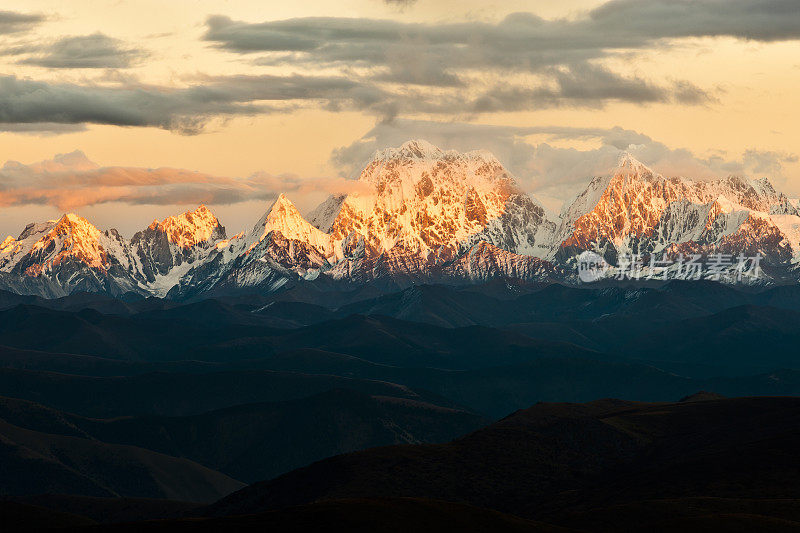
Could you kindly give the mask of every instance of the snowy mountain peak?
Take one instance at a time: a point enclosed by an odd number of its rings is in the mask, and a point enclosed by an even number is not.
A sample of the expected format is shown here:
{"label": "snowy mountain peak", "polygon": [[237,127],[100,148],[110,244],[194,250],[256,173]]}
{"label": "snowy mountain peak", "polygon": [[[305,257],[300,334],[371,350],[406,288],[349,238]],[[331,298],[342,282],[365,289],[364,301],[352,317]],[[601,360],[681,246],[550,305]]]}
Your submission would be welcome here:
{"label": "snowy mountain peak", "polygon": [[619,157],[616,170],[613,176],[623,176],[629,178],[651,178],[655,176],[655,173],[648,167],[628,152],[622,152]]}
{"label": "snowy mountain peak", "polygon": [[169,242],[181,248],[189,248],[201,243],[225,239],[225,230],[214,215],[205,205],[201,205],[193,211],[187,211],[181,214],[168,217],[161,221],[156,220],[147,228],[165,234]]}
{"label": "snowy mountain peak", "polygon": [[308,222],[296,207],[284,194],[280,194],[252,230],[248,240],[248,250],[253,248],[271,232],[276,231],[287,239],[303,241],[317,247],[327,256],[333,255],[334,248],[331,237]]}
{"label": "snowy mountain peak", "polygon": [[[563,257],[581,250],[592,250],[614,261],[617,254],[659,252],[668,246],[706,246],[711,248],[736,241],[741,244],[729,249],[738,252],[745,242],[749,247],[757,239],[763,238],[765,247],[784,240],[794,247],[791,231],[785,232],[778,227],[794,228],[798,213],[785,196],[776,192],[768,180],[749,180],[735,175],[715,180],[693,180],[685,178],[667,178],[656,174],[628,154],[623,154],[618,169],[609,177],[595,179],[562,213],[561,225],[551,257]],[[759,228],[760,236],[744,225],[752,216]],[[787,255],[785,251],[776,251],[777,255]]]}
{"label": "snowy mountain peak", "polygon": [[51,231],[49,235],[68,235],[78,241],[93,240],[97,240],[101,232],[96,227],[83,217],[73,213],[66,213],[57,222]]}
{"label": "snowy mountain peak", "polygon": [[[407,165],[414,165],[420,163],[433,163],[441,161],[467,161],[501,167],[503,166],[494,155],[487,150],[475,150],[464,152],[460,152],[456,150],[444,150],[425,140],[418,139],[408,141],[395,148],[388,148],[376,151],[367,167],[388,164],[392,166],[400,164]],[[366,174],[362,172],[362,177]]]}
{"label": "snowy mountain peak", "polygon": [[611,265],[623,254],[763,252],[767,263],[795,281],[800,270],[800,219],[796,207],[766,179],[752,180],[734,176],[713,180],[667,178],[655,173],[627,152],[620,155],[617,167],[591,181],[582,193],[562,211],[561,220],[549,220],[541,204],[519,190],[513,177],[489,151],[444,151],[423,140],[414,140],[379,152],[361,173],[358,192],[328,198],[306,218],[284,194],[278,195],[252,229],[227,240],[220,222],[205,205],[154,223],[127,242],[113,229],[103,233],[77,214],[66,214],[59,219],[27,226],[17,239],[9,237],[0,243],[0,283],[14,280],[19,290],[59,296],[78,290],[124,294],[128,291],[180,298],[240,289],[273,291],[293,280],[327,279],[333,282],[362,283],[385,280],[402,285],[419,282],[472,282],[500,277],[569,280],[575,258],[586,249],[602,254]]}
{"label": "snowy mountain peak", "polygon": [[36,223],[35,222],[27,224],[16,240],[21,241],[28,239],[34,235],[45,233],[51,229],[59,220],[49,220],[44,222]]}
{"label": "snowy mountain peak", "polygon": [[17,266],[22,265],[28,275],[37,275],[43,271],[58,265],[68,260],[73,260],[93,268],[102,269],[108,264],[108,255],[103,243],[110,240],[103,233],[87,220],[73,213],[69,213],[62,216],[49,231],[27,248],[25,255]]}
{"label": "snowy mountain peak", "polygon": [[[359,179],[375,188],[373,194],[351,194],[342,200],[330,199],[314,213],[314,220],[322,228],[327,228],[331,213],[337,213],[329,231],[338,243],[354,233],[361,236],[369,253],[376,255],[395,249],[397,254],[418,255],[423,258],[435,256],[437,260],[453,256],[467,241],[472,242],[492,226],[492,237],[484,237],[514,249],[521,243],[506,220],[507,206],[512,199],[523,196],[511,175],[491,153],[485,151],[459,152],[442,150],[424,141],[414,140],[400,146],[380,151],[364,169]],[[529,199],[514,202],[515,217],[520,223],[538,225],[542,220],[540,207]],[[525,238],[525,249],[529,249],[533,238]]]}
{"label": "snowy mountain peak", "polygon": [[277,198],[271,207],[270,211],[283,209],[281,208],[297,211],[296,207],[294,205],[283,192]]}
{"label": "snowy mountain peak", "polygon": [[444,151],[426,141],[414,140],[405,143],[397,148],[390,148],[377,152],[361,173],[359,179],[375,186],[380,195],[388,184],[403,184],[403,189],[420,184],[424,190],[428,188],[427,182],[431,180],[446,181],[456,187],[467,186],[474,186],[480,189],[493,188],[499,180],[507,186],[514,186],[514,180],[495,156],[490,152],[483,150],[460,152],[454,150]]}
{"label": "snowy mountain peak", "polygon": [[57,220],[27,225],[18,239],[6,239],[0,249],[0,271],[14,277],[24,292],[30,292],[32,287],[36,287],[35,293],[48,297],[58,297],[77,291],[102,292],[117,295],[132,291],[144,292],[134,278],[135,265],[130,253],[129,244],[114,230],[102,232],[83,217],[72,213],[67,213]]}
{"label": "snowy mountain peak", "polygon": [[770,181],[767,177],[763,177],[758,179],[752,180],[750,183],[753,187],[759,194],[773,196],[777,194],[775,189]]}
{"label": "snowy mountain peak", "polygon": [[397,148],[390,148],[380,152],[383,159],[409,158],[422,159],[435,159],[441,157],[445,152],[428,141],[420,139],[407,141]]}
{"label": "snowy mountain peak", "polygon": [[326,233],[329,233],[341,209],[343,203],[348,195],[331,195],[322,203],[309,214],[308,219],[311,224]]}
{"label": "snowy mountain peak", "polygon": [[304,220],[301,214],[294,204],[282,193],[281,193],[268,209],[262,220],[255,227],[259,229],[266,225],[275,224],[299,224]]}

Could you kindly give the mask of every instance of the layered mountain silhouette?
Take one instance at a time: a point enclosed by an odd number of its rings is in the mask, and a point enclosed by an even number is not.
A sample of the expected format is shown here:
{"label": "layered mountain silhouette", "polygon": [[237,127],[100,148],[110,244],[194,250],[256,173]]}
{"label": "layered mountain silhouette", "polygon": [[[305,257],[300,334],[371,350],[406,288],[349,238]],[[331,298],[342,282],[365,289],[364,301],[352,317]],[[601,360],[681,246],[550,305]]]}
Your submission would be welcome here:
{"label": "layered mountain silhouette", "polygon": [[389,293],[368,285],[338,287],[299,283],[275,292],[238,294],[188,302],[84,292],[53,299],[0,291],[0,465],[4,474],[0,510],[19,524],[83,525],[93,521],[115,529],[301,530],[335,521],[367,532],[390,518],[400,527],[487,531],[701,530],[720,523],[746,530],[794,526],[800,514],[792,480],[797,400],[778,396],[800,395],[800,365],[795,358],[800,307],[796,284],[753,289],[706,281],[635,282],[577,286],[496,279],[484,284],[419,284]]}
{"label": "layered mountain silhouette", "polygon": [[[113,230],[102,232],[78,215],[68,214],[55,221],[29,224],[17,238],[9,237],[0,244],[0,289],[52,298],[83,291],[129,298],[154,295],[183,299],[257,292],[269,293],[302,283],[343,290],[372,283],[385,292],[424,282],[468,285],[498,279],[577,282],[576,259],[585,251],[597,252],[612,268],[628,253],[669,262],[690,255],[764,256],[758,280],[733,276],[735,265],[726,265],[732,282],[762,284],[797,280],[800,257],[800,216],[791,202],[765,179],[749,180],[735,176],[709,181],[662,177],[626,154],[608,175],[594,178],[574,200],[567,203],[557,219],[550,219],[538,200],[520,190],[514,178],[491,153],[444,151],[420,139],[377,152],[358,177],[358,192],[331,197],[306,217],[282,194],[251,229],[229,238],[219,221],[205,206],[152,224],[128,241]],[[662,280],[679,275],[675,267],[659,270]]]}
{"label": "layered mountain silhouette", "polygon": [[202,301],[182,304],[156,298],[128,302],[85,293],[53,300],[7,294],[5,310],[0,310],[0,391],[7,396],[27,399],[82,416],[107,417],[135,415],[186,416],[248,403],[294,400],[336,389],[354,390],[362,394],[403,398],[498,418],[538,401],[584,401],[609,396],[650,401],[680,398],[698,390],[713,390],[729,396],[800,394],[800,364],[796,361],[798,302],[796,286],[780,286],[761,291],[741,290],[714,282],[673,281],[657,288],[638,285],[586,288],[492,283],[465,287],[419,285],[394,293],[358,300],[354,293],[337,293],[333,300],[357,299],[339,308],[314,304],[317,293],[300,287],[267,296]]}

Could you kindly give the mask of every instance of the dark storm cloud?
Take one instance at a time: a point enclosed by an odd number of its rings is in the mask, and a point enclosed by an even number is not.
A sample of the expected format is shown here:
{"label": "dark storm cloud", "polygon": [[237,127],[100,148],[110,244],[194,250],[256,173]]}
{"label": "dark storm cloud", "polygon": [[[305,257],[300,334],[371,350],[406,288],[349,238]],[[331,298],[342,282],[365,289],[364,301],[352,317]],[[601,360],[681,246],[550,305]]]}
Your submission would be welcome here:
{"label": "dark storm cloud", "polygon": [[45,20],[45,16],[38,14],[26,14],[0,10],[0,35],[5,34],[15,33],[28,30]]}
{"label": "dark storm cloud", "polygon": [[[609,69],[605,57],[664,46],[674,38],[725,36],[763,41],[800,38],[800,11],[795,0],[612,0],[578,18],[546,20],[530,13],[515,13],[498,22],[473,21],[433,24],[371,19],[319,17],[248,23],[221,16],[208,17],[204,38],[220,49],[248,56],[255,64],[299,68],[314,72],[326,67],[340,74],[327,76],[237,76],[205,78],[188,87],[174,88],[138,85],[124,81],[114,86],[35,81],[12,76],[0,77],[0,128],[23,124],[112,124],[124,126],[153,126],[185,133],[200,133],[210,119],[286,111],[299,107],[318,107],[332,111],[355,110],[373,114],[383,121],[423,114],[469,120],[482,113],[523,111],[562,106],[596,109],[611,103],[704,105],[718,101],[714,93],[687,80],[654,80]],[[89,36],[66,38],[24,49],[25,43],[15,45],[24,62],[49,67],[126,67],[143,54],[102,33]],[[41,16],[0,13],[0,32],[36,24]]]}
{"label": "dark storm cloud", "polygon": [[123,42],[100,33],[89,35],[64,37],[47,44],[18,45],[5,51],[8,55],[27,55],[19,63],[34,65],[49,68],[128,68],[148,55],[143,50],[127,47]]}
{"label": "dark storm cloud", "polygon": [[50,83],[5,76],[0,78],[0,124],[30,124],[35,123],[76,124],[87,123],[126,126],[153,126],[188,134],[199,133],[207,121],[215,117],[266,113],[285,110],[285,106],[305,101],[321,102],[328,107],[379,111],[385,100],[379,90],[339,77],[261,76],[210,77],[202,80],[202,84],[177,89],[149,86],[124,86],[120,87],[88,86],[66,83]]}
{"label": "dark storm cloud", "polygon": [[474,110],[478,112],[496,112],[519,111],[535,108],[556,107],[567,102],[572,106],[599,107],[610,101],[623,101],[636,103],[669,102],[679,98],[668,88],[653,85],[645,80],[638,78],[626,78],[601,67],[581,64],[568,69],[554,70],[553,77],[554,82],[551,86],[531,87],[524,87],[508,85],[499,85],[481,95],[474,103]]}

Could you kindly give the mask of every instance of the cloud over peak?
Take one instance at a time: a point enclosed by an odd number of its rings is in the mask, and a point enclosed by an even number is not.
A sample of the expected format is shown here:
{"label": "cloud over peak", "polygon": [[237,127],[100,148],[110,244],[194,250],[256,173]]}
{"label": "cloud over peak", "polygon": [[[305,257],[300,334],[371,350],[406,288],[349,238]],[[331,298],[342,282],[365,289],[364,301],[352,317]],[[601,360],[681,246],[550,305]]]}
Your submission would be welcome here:
{"label": "cloud over peak", "polygon": [[[590,128],[559,126],[540,126],[522,127],[399,119],[393,122],[377,124],[360,139],[333,151],[331,158],[345,176],[355,176],[374,152],[387,146],[397,146],[409,138],[424,138],[441,148],[463,151],[485,149],[493,153],[517,178],[524,190],[548,197],[566,200],[583,189],[592,177],[606,174],[615,167],[621,152],[627,152],[666,176],[683,176],[695,179],[707,179],[724,177],[733,174],[759,178],[765,175],[778,182],[784,181],[783,169],[785,164],[797,161],[797,155],[780,152],[749,150],[737,157],[699,154],[683,148],[672,148],[642,133],[621,127],[605,128]],[[579,142],[584,145],[588,142],[596,146],[581,149],[568,146]]]}

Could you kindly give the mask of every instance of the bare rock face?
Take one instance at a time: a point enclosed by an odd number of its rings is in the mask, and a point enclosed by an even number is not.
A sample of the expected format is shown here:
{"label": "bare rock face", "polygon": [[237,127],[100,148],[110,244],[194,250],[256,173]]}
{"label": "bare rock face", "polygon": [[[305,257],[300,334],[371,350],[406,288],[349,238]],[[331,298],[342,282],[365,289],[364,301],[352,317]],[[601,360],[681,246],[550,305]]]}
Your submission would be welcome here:
{"label": "bare rock face", "polygon": [[162,221],[155,220],[146,229],[135,234],[131,241],[131,247],[136,255],[141,273],[146,283],[155,283],[158,277],[167,276],[173,269],[186,263],[190,264],[207,255],[209,249],[226,237],[224,228],[205,205],[201,205],[194,211],[188,211],[182,214],[166,218]]}

